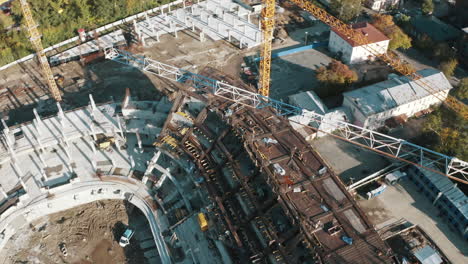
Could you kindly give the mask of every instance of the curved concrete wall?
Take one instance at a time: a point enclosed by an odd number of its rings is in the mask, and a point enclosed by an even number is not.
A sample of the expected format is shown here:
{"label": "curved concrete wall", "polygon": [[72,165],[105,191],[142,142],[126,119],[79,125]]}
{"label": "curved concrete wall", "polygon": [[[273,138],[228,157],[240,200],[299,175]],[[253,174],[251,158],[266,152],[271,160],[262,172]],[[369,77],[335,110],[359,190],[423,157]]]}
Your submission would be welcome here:
{"label": "curved concrete wall", "polygon": [[11,236],[15,234],[16,230],[27,223],[44,216],[98,200],[113,199],[127,200],[141,210],[147,219],[151,229],[162,263],[171,263],[169,252],[162,235],[161,230],[158,210],[153,210],[151,206],[146,202],[144,198],[150,195],[145,189],[141,183],[134,183],[112,180],[108,181],[91,181],[55,188],[48,197],[44,195],[35,199],[27,204],[20,204],[5,211],[0,217],[0,228],[1,232],[0,239],[0,249],[3,248]]}

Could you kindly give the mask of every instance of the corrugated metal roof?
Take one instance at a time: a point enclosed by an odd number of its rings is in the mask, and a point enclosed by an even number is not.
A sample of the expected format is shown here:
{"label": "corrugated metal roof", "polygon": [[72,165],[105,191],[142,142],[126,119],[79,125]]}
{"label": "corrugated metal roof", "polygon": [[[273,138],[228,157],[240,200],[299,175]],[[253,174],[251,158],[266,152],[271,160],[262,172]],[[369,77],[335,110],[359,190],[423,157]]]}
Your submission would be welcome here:
{"label": "corrugated metal roof", "polygon": [[313,111],[319,114],[324,114],[328,112],[328,109],[322,101],[315,92],[311,91],[306,91],[308,92],[303,92],[292,95],[288,97],[289,103],[293,105],[297,106],[310,111]]}
{"label": "corrugated metal roof", "polygon": [[[437,173],[427,170],[420,168],[423,173],[439,191],[443,193],[443,197],[450,201],[465,218],[468,219],[468,199],[466,195],[451,181],[446,177]],[[429,166],[427,167],[434,168]]]}
{"label": "corrugated metal roof", "polygon": [[442,259],[441,258],[437,252],[431,247],[430,246],[426,246],[421,249],[415,252],[414,253],[415,257],[423,264],[438,264],[443,263]]}
{"label": "corrugated metal roof", "polygon": [[[418,84],[410,80],[406,77],[399,77],[393,74],[389,76],[388,80],[368,86],[352,91],[344,93],[345,97],[354,102],[364,115],[368,116],[389,110],[398,106],[409,103],[428,96],[430,93]],[[418,71],[418,73],[423,76],[423,81],[431,85],[432,90],[440,91],[452,89],[452,87],[444,75],[439,71],[435,69],[426,69]]]}

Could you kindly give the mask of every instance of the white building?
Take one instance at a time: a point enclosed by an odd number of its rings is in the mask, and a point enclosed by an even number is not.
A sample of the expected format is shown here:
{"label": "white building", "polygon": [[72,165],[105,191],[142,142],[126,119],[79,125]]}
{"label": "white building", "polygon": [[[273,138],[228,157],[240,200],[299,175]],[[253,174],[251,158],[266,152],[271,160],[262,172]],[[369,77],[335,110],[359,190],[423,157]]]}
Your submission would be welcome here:
{"label": "white building", "polygon": [[399,4],[399,0],[370,0],[366,1],[366,6],[375,11],[381,11],[385,10],[390,7],[395,6]]}
{"label": "white building", "polygon": [[[303,136],[307,140],[311,140],[315,138],[324,136],[340,127],[339,121],[348,122],[351,115],[348,109],[343,107],[340,107],[329,110],[319,97],[313,91],[308,91],[292,95],[288,97],[288,102],[293,105],[300,107],[304,109],[303,115],[289,117],[291,126]],[[313,113],[319,114],[323,116],[322,122],[319,124],[316,122],[317,118]],[[312,127],[318,131],[316,131],[303,125]]]}
{"label": "white building", "polygon": [[438,91],[436,96],[429,93],[425,87],[420,86],[419,82],[414,82],[403,76],[400,77],[394,74],[390,74],[388,80],[365,87],[352,91],[344,93],[343,106],[350,108],[356,125],[371,129],[375,129],[384,125],[385,121],[393,117],[405,120],[409,117],[426,110],[433,105],[442,103],[438,98],[446,98],[449,91],[452,87],[444,74],[437,70],[433,69],[424,69],[417,72],[424,77],[421,79],[426,83],[431,84],[431,88]]}
{"label": "white building", "polygon": [[[351,25],[355,30],[364,34],[370,42],[370,44],[364,45],[360,45],[332,28],[329,40],[329,50],[335,53],[340,53],[342,60],[346,63],[350,64],[362,62],[369,60],[373,60],[374,56],[368,51],[369,49],[379,54],[385,54],[387,51],[390,39],[370,24],[366,22],[362,22]],[[366,50],[366,46],[368,46]]]}

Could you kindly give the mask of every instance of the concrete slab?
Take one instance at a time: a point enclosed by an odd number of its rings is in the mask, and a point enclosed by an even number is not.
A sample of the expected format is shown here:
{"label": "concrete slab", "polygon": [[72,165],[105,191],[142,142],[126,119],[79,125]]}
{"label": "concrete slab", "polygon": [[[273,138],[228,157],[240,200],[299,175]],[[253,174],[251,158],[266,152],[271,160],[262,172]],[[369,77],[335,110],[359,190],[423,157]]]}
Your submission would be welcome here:
{"label": "concrete slab", "polygon": [[374,152],[366,150],[347,142],[328,136],[327,136],[311,141],[312,145],[331,167],[340,177],[347,186],[350,182],[355,182],[369,175],[382,169],[390,164],[388,160],[378,155]]}
{"label": "concrete slab", "polygon": [[433,207],[431,202],[423,195],[419,193],[415,185],[408,180],[406,180],[395,186],[390,186],[380,195],[370,200],[362,200],[357,202],[375,225],[382,225],[392,219],[397,219],[404,218],[412,223],[417,225],[425,231],[449,259],[453,263],[468,263],[468,244],[461,236],[451,230],[447,224],[438,216],[438,210]]}

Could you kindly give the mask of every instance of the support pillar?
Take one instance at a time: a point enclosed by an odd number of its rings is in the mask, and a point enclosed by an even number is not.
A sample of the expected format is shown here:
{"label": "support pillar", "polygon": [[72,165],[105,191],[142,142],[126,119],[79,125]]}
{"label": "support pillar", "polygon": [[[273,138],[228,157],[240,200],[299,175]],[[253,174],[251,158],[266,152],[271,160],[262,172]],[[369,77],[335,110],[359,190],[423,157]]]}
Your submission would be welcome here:
{"label": "support pillar", "polygon": [[5,199],[8,199],[8,194],[7,194],[1,184],[0,186],[0,191],[2,195],[3,195]]}
{"label": "support pillar", "polygon": [[159,149],[153,156],[149,163],[147,168],[145,172],[145,176],[146,175],[150,174],[153,169],[154,169],[155,165],[159,159],[161,155],[162,152]]}
{"label": "support pillar", "polygon": [[434,200],[432,204],[435,205],[438,200],[442,195],[444,193],[441,192],[440,191]]}
{"label": "support pillar", "polygon": [[93,98],[91,94],[89,94],[90,103],[89,108],[90,106],[91,121],[90,128],[91,134],[95,142],[97,139],[96,134],[94,129],[95,113],[97,107],[96,106]]}
{"label": "support pillar", "polygon": [[122,139],[126,140],[125,136],[124,135],[121,121],[120,117],[117,115],[116,114],[116,118],[118,125],[118,126],[120,133]]}
{"label": "support pillar", "polygon": [[251,11],[248,11],[247,17],[248,23],[251,23]]}
{"label": "support pillar", "polygon": [[27,191],[28,193],[27,188],[22,178],[20,176],[19,181],[21,185],[25,191],[27,194]]}
{"label": "support pillar", "polygon": [[201,31],[200,34],[200,41],[203,42],[205,41],[205,36],[203,31]]}
{"label": "support pillar", "polygon": [[142,143],[140,135],[138,131],[136,131],[135,135],[136,133],[136,135],[138,147],[140,150],[141,151],[143,151],[142,147]]}
{"label": "support pillar", "polygon": [[17,162],[11,162],[12,165],[14,170],[15,170],[18,175],[19,181],[25,191],[27,192],[27,189],[25,184],[22,178],[23,173],[22,172],[20,168],[16,163]]}
{"label": "support pillar", "polygon": [[42,133],[42,129],[40,127],[39,122],[38,124],[37,120],[33,120],[33,123],[36,130],[36,133],[35,138],[40,148],[41,152],[44,152],[44,147],[43,147],[41,139],[40,140]]}
{"label": "support pillar", "polygon": [[94,141],[93,143],[92,141],[88,143],[90,144],[93,154],[93,156],[91,158],[92,168],[93,166],[94,171],[97,171],[97,165],[96,158],[97,152],[96,147],[94,143]]}
{"label": "support pillar", "polygon": [[138,40],[141,41],[141,32],[136,22],[136,20],[134,20],[133,23],[134,30],[137,35]]}
{"label": "support pillar", "polygon": [[128,176],[129,179],[132,176],[135,165],[135,160],[134,162],[133,156],[130,155],[129,157],[130,165],[130,170]]}

